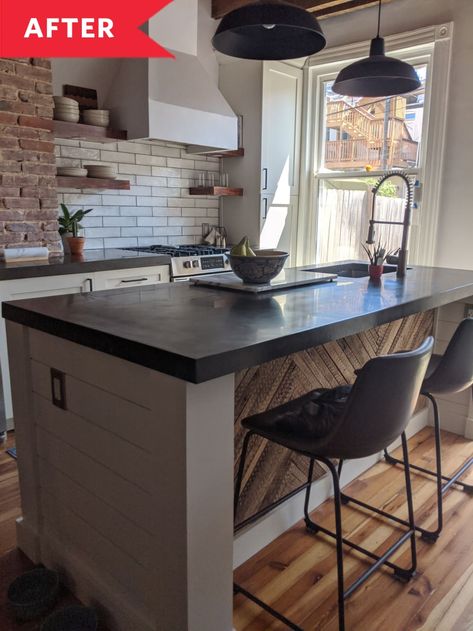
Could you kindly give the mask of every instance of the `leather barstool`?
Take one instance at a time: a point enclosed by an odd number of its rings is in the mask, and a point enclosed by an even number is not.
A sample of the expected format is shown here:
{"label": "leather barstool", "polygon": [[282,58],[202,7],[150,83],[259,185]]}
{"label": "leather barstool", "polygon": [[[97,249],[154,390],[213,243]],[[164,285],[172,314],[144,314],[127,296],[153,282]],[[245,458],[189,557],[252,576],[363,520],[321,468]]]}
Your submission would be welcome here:
{"label": "leather barstool", "polygon": [[[453,476],[442,475],[441,438],[438,406],[434,395],[451,394],[463,391],[473,386],[473,318],[466,318],[458,326],[443,355],[432,355],[421,390],[421,394],[428,398],[432,404],[434,416],[434,425],[436,464],[435,471],[416,465],[410,464],[410,468],[436,478],[437,486],[437,527],[433,530],[428,530],[416,525],[416,529],[421,533],[423,539],[430,541],[436,541],[443,528],[443,496],[453,485],[473,495],[473,485],[462,482],[458,479],[473,465],[473,458],[468,459],[457,471]],[[404,460],[392,457],[385,448],[384,453],[387,462],[396,465],[405,465]],[[406,521],[383,511],[376,511],[381,514],[399,523],[406,525]],[[362,506],[367,506],[353,498],[342,496],[342,502],[352,501]]]}
{"label": "leather barstool", "polygon": [[[416,541],[413,503],[406,436],[404,432],[415,407],[433,348],[433,338],[429,337],[418,349],[409,352],[377,357],[368,361],[360,371],[352,388],[343,387],[330,390],[316,390],[295,400],[268,411],[247,418],[241,423],[248,431],[245,437],[235,487],[235,513],[236,517],[247,451],[251,439],[255,434],[309,458],[309,467],[304,508],[304,516],[307,529],[312,533],[320,532],[336,539],[339,627],[340,631],[345,630],[345,616],[344,601],[382,565],[392,569],[396,578],[407,582],[416,571]],[[378,555],[350,541],[343,537],[341,508],[342,500],[339,477],[343,460],[363,458],[379,453],[400,436],[402,441],[408,511],[408,527],[399,539],[382,555]],[[325,465],[331,474],[334,487],[335,533],[313,521],[309,515],[309,502],[315,460]],[[374,563],[351,585],[345,590],[343,571],[343,544],[367,556]],[[302,631],[301,628],[242,587],[234,584],[234,592],[243,594],[293,630]],[[410,540],[411,564],[407,570],[388,560],[402,545]],[[333,459],[339,460],[339,468],[334,464]]]}

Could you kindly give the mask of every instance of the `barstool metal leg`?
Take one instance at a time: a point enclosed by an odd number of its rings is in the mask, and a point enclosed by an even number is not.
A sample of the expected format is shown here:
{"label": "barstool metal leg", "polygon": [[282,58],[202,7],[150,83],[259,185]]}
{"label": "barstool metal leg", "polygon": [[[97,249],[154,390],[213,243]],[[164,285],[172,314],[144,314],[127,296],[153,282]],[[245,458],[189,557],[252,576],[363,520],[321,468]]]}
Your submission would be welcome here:
{"label": "barstool metal leg", "polygon": [[407,578],[408,581],[414,574],[417,568],[416,534],[416,529],[414,507],[410,472],[410,468],[408,446],[407,440],[405,432],[403,432],[401,437],[402,443],[403,456],[405,464],[404,470],[405,472],[405,481],[408,510],[408,519],[411,536],[411,555],[412,565],[406,576],[406,572],[404,572],[402,578]]}
{"label": "barstool metal leg", "polygon": [[343,550],[343,535],[342,528],[341,505],[341,496],[339,478],[338,472],[333,463],[328,460],[328,464],[332,476],[334,491],[334,501],[335,515],[336,537],[337,569],[338,600],[339,631],[345,630],[344,581]]}

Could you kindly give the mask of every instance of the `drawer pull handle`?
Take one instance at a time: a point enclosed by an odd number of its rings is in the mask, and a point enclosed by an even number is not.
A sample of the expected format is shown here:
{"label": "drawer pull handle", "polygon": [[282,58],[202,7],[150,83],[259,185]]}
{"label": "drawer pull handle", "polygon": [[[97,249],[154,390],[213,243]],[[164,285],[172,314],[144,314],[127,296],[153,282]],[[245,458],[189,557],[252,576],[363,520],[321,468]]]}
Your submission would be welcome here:
{"label": "drawer pull handle", "polygon": [[119,282],[124,284],[127,283],[134,283],[147,281],[150,280],[146,277],[143,277],[141,278],[124,279]]}

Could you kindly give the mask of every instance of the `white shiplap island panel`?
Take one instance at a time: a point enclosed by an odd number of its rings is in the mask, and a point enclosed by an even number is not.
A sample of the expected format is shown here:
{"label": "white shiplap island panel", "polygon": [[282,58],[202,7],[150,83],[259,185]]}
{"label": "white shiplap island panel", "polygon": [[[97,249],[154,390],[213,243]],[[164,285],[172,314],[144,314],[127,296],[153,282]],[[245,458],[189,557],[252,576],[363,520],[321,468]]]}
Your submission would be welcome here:
{"label": "white shiplap island panel", "polygon": [[[231,631],[232,551],[227,542],[232,539],[233,441],[233,374],[196,385],[8,321],[8,330],[23,513],[17,527],[19,547],[32,559],[62,571],[76,594],[85,602],[97,606],[106,624],[120,631]],[[51,367],[65,373],[66,409],[58,408],[52,401]]]}

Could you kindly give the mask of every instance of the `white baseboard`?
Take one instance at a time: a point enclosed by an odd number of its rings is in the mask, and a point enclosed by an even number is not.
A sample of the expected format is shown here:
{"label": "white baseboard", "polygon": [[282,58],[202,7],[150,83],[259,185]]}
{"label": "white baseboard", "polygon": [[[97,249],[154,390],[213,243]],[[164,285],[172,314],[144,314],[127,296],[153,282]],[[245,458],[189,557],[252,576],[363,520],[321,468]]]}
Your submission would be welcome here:
{"label": "white baseboard", "polygon": [[[254,524],[239,532],[234,538],[234,569],[240,565],[291,527],[301,519],[303,515],[304,491],[291,498]],[[381,453],[368,458],[344,462],[343,474],[341,482],[344,486],[360,475],[383,457]],[[313,483],[311,495],[310,510],[313,510],[334,494],[330,478],[326,475]],[[428,408],[424,408],[411,419],[406,433],[409,439],[428,424]],[[393,443],[392,448],[400,445],[400,439]]]}

